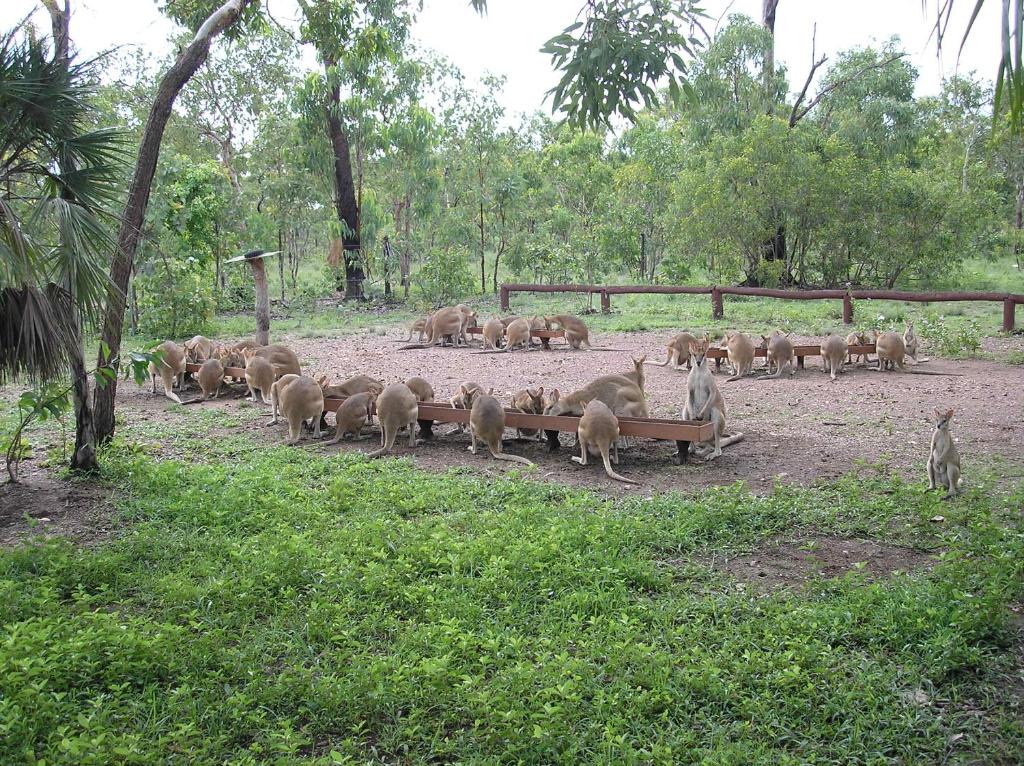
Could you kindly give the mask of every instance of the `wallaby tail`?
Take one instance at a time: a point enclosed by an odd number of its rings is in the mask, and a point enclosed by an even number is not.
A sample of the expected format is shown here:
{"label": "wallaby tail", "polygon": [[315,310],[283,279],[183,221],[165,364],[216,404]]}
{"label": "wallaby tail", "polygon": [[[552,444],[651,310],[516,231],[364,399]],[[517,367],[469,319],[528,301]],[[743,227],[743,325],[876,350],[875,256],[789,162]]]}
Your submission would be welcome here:
{"label": "wallaby tail", "polygon": [[719,443],[720,447],[725,447],[739,442],[743,440],[744,436],[743,432],[729,435],[721,435]]}
{"label": "wallaby tail", "polygon": [[638,486],[639,482],[624,477],[614,471],[611,464],[609,454],[609,444],[601,444],[601,454],[606,474],[613,479],[625,483]]}
{"label": "wallaby tail", "polygon": [[397,435],[397,428],[391,427],[382,423],[385,435],[385,446],[367,454],[368,458],[376,458],[390,453],[394,445]]}
{"label": "wallaby tail", "polygon": [[493,458],[510,462],[515,462],[527,465],[534,465],[531,461],[520,456],[498,452],[489,446],[489,450]]}
{"label": "wallaby tail", "polygon": [[645,360],[644,364],[655,366],[664,367],[668,365],[672,358],[670,353],[663,362],[656,362],[652,360]]}

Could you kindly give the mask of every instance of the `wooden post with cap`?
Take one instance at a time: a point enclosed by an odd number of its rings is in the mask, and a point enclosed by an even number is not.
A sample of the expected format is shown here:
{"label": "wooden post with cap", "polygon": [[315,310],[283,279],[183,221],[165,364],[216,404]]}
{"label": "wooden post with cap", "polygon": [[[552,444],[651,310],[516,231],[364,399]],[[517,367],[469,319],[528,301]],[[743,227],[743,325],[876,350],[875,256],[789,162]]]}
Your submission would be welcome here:
{"label": "wooden post with cap", "polygon": [[254,280],[255,294],[256,340],[258,345],[265,346],[269,344],[269,329],[270,325],[268,285],[265,268],[264,259],[278,254],[279,251],[268,252],[261,250],[251,250],[240,256],[227,260],[226,263],[246,261],[252,270]]}

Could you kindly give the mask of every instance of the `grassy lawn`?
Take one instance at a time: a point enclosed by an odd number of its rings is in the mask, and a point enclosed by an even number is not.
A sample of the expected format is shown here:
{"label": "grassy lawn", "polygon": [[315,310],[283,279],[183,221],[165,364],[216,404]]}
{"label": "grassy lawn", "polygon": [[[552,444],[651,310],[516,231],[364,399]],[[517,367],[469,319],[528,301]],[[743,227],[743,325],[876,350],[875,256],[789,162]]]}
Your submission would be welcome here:
{"label": "grassy lawn", "polygon": [[[518,478],[481,481],[467,472],[432,476],[401,460],[368,461],[360,455],[326,457],[291,448],[257,448],[241,439],[211,444],[201,436],[213,423],[196,421],[189,435],[196,449],[185,462],[156,458],[160,430],[135,433],[104,455],[104,481],[113,488],[122,536],[89,550],[55,541],[0,552],[0,763],[601,763],[832,764],[1019,763],[1024,754],[1019,656],[1010,609],[1024,598],[1024,487],[1005,497],[978,489],[954,504],[864,468],[866,481],[851,478],[809,489],[780,486],[771,497],[756,497],[740,485],[693,498],[670,494],[619,502]],[[756,587],[724,573],[713,561],[807,532],[905,543],[938,554],[935,566],[871,582],[862,571],[781,591]]]}

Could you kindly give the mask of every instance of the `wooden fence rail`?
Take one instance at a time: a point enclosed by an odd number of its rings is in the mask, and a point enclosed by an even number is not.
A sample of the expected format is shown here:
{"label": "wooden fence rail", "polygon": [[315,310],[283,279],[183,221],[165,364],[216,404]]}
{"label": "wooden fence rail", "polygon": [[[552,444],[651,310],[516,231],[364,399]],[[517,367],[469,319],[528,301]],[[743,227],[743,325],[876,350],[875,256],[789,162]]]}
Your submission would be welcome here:
{"label": "wooden fence rail", "polygon": [[923,302],[1001,302],[1003,306],[1002,330],[1012,332],[1015,326],[1015,309],[1017,304],[1024,304],[1024,294],[997,292],[915,292],[891,290],[844,290],[836,289],[802,290],[721,286],[622,285],[616,286],[562,284],[558,285],[518,284],[503,284],[500,288],[500,303],[503,311],[510,311],[510,294],[518,292],[541,293],[559,293],[563,292],[600,294],[602,312],[611,311],[611,295],[632,294],[676,294],[711,295],[713,319],[722,319],[724,315],[724,295],[765,297],[790,300],[841,300],[843,304],[843,320],[846,325],[854,322],[854,300],[866,299]]}

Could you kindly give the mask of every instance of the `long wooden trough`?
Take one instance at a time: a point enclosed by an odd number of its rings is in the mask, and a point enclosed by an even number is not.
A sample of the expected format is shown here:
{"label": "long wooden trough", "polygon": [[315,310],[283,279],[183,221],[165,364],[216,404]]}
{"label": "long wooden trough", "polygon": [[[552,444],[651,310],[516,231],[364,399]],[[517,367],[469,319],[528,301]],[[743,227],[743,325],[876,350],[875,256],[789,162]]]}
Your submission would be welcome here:
{"label": "long wooden trough", "polygon": [[[794,347],[798,367],[802,369],[805,367],[805,357],[812,356],[821,356],[820,345],[803,345]],[[874,342],[869,344],[847,346],[847,353],[855,356],[873,354],[877,353]],[[723,361],[729,357],[726,348],[708,348],[707,357],[715,360],[716,369],[720,369]],[[754,358],[767,358],[767,348],[759,347],[754,350]]]}
{"label": "long wooden trough", "polygon": [[[536,338],[541,339],[542,347],[546,349],[550,348],[550,340],[554,338],[564,338],[564,331],[560,329],[559,330],[537,329],[530,332],[531,338]],[[467,328],[467,334],[482,335],[483,331],[483,327],[476,327]]]}

